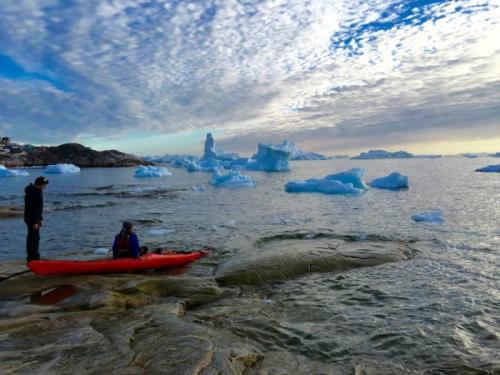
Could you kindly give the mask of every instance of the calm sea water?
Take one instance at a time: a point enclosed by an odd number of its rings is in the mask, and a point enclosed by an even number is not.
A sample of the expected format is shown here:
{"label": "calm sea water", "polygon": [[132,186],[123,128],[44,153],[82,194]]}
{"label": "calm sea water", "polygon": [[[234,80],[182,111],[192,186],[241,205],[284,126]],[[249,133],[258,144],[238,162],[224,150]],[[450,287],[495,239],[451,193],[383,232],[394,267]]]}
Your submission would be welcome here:
{"label": "calm sea water", "polygon": [[[137,233],[143,243],[152,247],[165,245],[177,249],[189,249],[210,246],[217,249],[213,257],[215,262],[242,257],[255,250],[255,243],[264,238],[293,238],[294,232],[311,236],[325,232],[362,238],[373,236],[404,242],[421,241],[427,243],[412,260],[352,270],[344,273],[313,273],[297,278],[263,286],[247,299],[242,298],[227,325],[237,335],[251,339],[264,347],[325,363],[346,364],[361,359],[395,372],[454,373],[498,373],[500,369],[499,355],[500,305],[500,174],[475,173],[474,168],[496,163],[494,158],[469,159],[457,157],[439,159],[373,160],[368,161],[336,160],[292,163],[292,171],[284,173],[245,172],[258,180],[257,188],[232,190],[210,187],[210,173],[190,173],[171,167],[172,177],[148,179],[133,178],[133,168],[105,169],[84,169],[80,174],[48,176],[51,182],[45,193],[46,210],[40,250],[44,257],[92,257],[96,248],[109,247],[123,220],[135,220]],[[328,196],[317,194],[291,194],[284,192],[283,187],[288,180],[319,177],[354,167],[366,168],[366,181],[396,170],[410,177],[410,190],[397,192],[371,189],[359,197]],[[25,227],[21,219],[0,220],[0,260],[25,258]],[[30,169],[30,177],[4,178],[0,180],[0,194],[3,204],[22,204],[24,186],[43,171]],[[439,225],[412,222],[410,215],[430,209],[442,209],[446,221]],[[204,184],[207,191],[199,192],[191,188]]]}

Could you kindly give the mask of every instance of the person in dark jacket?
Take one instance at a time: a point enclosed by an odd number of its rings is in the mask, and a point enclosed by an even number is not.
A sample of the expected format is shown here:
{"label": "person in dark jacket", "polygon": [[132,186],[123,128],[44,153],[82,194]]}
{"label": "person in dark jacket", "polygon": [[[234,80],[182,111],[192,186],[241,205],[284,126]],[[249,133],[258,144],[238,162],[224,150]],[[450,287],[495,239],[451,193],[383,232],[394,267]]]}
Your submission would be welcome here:
{"label": "person in dark jacket", "polygon": [[27,226],[28,233],[27,238],[27,261],[36,260],[40,259],[39,249],[40,231],[43,221],[43,190],[47,187],[49,182],[47,178],[43,177],[38,177],[33,184],[28,185],[25,189],[25,201],[24,220]]}
{"label": "person in dark jacket", "polygon": [[124,258],[137,258],[141,255],[147,254],[147,247],[140,247],[139,239],[133,230],[133,224],[129,222],[124,222],[120,233],[116,235],[114,241],[112,249],[113,249],[113,259]]}

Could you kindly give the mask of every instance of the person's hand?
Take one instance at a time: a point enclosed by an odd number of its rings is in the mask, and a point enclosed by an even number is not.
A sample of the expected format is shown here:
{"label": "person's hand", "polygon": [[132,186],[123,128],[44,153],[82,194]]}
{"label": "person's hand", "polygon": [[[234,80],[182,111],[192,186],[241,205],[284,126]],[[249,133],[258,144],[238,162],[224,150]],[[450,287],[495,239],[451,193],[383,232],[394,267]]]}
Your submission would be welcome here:
{"label": "person's hand", "polygon": [[40,229],[40,225],[37,223],[33,225],[33,229],[35,230],[39,230]]}

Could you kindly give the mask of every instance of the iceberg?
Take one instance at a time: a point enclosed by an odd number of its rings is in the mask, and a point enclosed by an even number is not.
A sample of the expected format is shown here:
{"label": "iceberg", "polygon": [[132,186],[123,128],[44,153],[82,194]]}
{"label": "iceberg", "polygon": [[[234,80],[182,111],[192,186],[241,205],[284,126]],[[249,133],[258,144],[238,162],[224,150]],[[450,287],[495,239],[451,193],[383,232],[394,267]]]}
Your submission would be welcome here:
{"label": "iceberg", "polygon": [[80,168],[77,166],[73,164],[57,164],[53,165],[49,165],[45,168],[44,173],[51,174],[73,174],[80,173]]}
{"label": "iceberg", "polygon": [[211,133],[207,133],[204,148],[204,154],[202,160],[212,159],[226,161],[230,161],[239,159],[239,155],[236,153],[227,152],[223,150],[215,148],[215,141]]}
{"label": "iceberg", "polygon": [[357,156],[351,158],[354,160],[359,160],[380,159],[390,159],[413,158],[416,156],[405,151],[390,152],[383,150],[370,150],[367,152],[363,152]]}
{"label": "iceberg", "polygon": [[24,176],[29,176],[29,173],[25,171],[13,169],[8,169],[3,165],[0,164],[0,177],[5,177]]}
{"label": "iceberg", "polygon": [[500,158],[500,152],[498,152],[496,153],[490,154],[487,156],[492,157],[496,157]]}
{"label": "iceberg", "polygon": [[413,157],[418,158],[433,159],[442,158],[442,155],[434,154],[424,154],[420,155],[416,155]]}
{"label": "iceberg", "polygon": [[421,222],[442,223],[444,220],[442,216],[442,211],[440,210],[432,210],[434,211],[429,211],[417,214],[412,215],[411,217],[414,221],[419,222]]}
{"label": "iceberg", "polygon": [[397,172],[393,172],[385,176],[374,179],[369,185],[374,188],[394,190],[405,189],[409,188],[408,181],[408,177],[404,176]]}
{"label": "iceberg", "polygon": [[498,165],[489,165],[485,167],[476,169],[475,171],[478,172],[495,173],[500,173],[500,164]]}
{"label": "iceberg", "polygon": [[318,153],[310,152],[306,152],[301,150],[295,143],[286,140],[280,145],[276,145],[275,147],[285,150],[289,151],[291,153],[290,160],[326,160],[329,158]]}
{"label": "iceberg", "polygon": [[244,187],[255,187],[256,181],[251,177],[246,175],[242,175],[240,171],[236,170],[231,170],[228,174],[224,175],[222,174],[220,169],[216,169],[213,173],[212,180],[209,182],[213,185],[217,187],[235,188]]}
{"label": "iceberg", "polygon": [[142,166],[142,165],[137,167],[134,173],[134,177],[142,178],[159,177],[167,176],[171,176],[171,174],[168,170],[168,169],[164,167],[150,166]]}
{"label": "iceberg", "polygon": [[344,183],[340,181],[336,180],[330,180],[325,178],[323,179],[308,179],[304,181],[295,180],[287,182],[285,185],[285,191],[292,193],[305,192],[316,192],[325,194],[346,195],[361,195],[365,190],[354,187],[352,183]]}
{"label": "iceberg", "polygon": [[107,248],[96,248],[94,251],[95,254],[99,254],[101,255],[106,254],[111,250]]}
{"label": "iceberg", "polygon": [[463,157],[468,158],[478,158],[478,155],[476,154],[463,154]]}
{"label": "iceberg", "polygon": [[364,173],[364,168],[354,168],[350,170],[329,175],[324,178],[326,180],[335,180],[341,182],[345,184],[349,183],[353,185],[354,188],[366,190],[368,185],[362,180]]}
{"label": "iceberg", "polygon": [[189,172],[213,172],[215,169],[224,167],[223,166],[223,164],[219,161],[213,158],[210,158],[206,159],[202,159],[201,161],[195,160],[190,161],[186,165],[186,170]]}
{"label": "iceberg", "polygon": [[291,154],[291,152],[281,147],[283,145],[262,144],[258,143],[258,151],[247,164],[246,168],[250,170],[260,170],[269,172],[274,171],[286,171],[290,170],[290,166],[289,162]]}

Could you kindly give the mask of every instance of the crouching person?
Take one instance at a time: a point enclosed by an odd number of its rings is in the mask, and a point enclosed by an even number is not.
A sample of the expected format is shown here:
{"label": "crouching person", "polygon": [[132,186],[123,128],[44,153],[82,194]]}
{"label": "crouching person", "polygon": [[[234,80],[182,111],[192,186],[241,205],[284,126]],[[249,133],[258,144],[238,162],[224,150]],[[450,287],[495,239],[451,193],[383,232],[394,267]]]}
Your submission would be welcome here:
{"label": "crouching person", "polygon": [[116,235],[114,240],[113,247],[113,259],[126,258],[136,258],[147,253],[147,247],[141,247],[139,241],[138,236],[134,233],[133,228],[133,224],[129,222],[124,222],[120,233]]}

